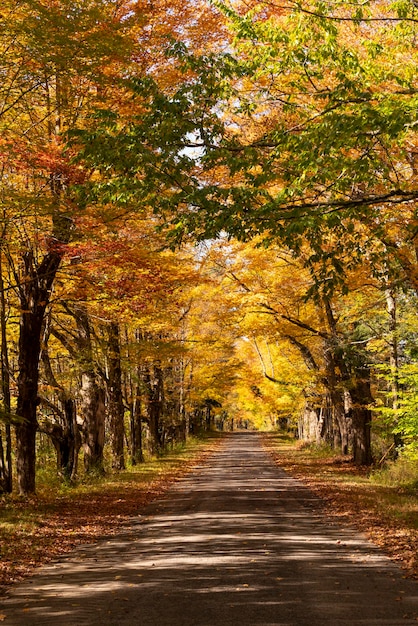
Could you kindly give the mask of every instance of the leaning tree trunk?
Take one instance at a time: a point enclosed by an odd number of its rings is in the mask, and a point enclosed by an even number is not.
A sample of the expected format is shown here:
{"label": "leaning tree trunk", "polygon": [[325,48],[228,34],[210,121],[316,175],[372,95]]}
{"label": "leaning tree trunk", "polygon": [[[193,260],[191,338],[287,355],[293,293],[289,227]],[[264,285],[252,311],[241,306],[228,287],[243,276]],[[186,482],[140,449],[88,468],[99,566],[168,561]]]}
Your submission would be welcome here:
{"label": "leaning tree trunk", "polygon": [[19,287],[20,307],[21,305],[18,366],[19,372],[17,382],[18,391],[17,406],[17,413],[19,420],[16,426],[16,469],[19,491],[23,495],[35,493],[35,469],[39,366],[42,328],[46,309],[49,303],[52,286],[63,255],[63,244],[69,242],[72,223],[66,216],[54,216],[54,232],[51,238],[50,250],[38,264],[31,249],[23,255],[24,272]]}
{"label": "leaning tree trunk", "polygon": [[42,398],[42,402],[47,404],[52,410],[58,421],[54,423],[47,423],[43,425],[43,431],[50,436],[57,453],[57,471],[67,480],[72,481],[76,479],[78,455],[81,445],[81,438],[77,422],[76,409],[76,405],[75,401],[62,385],[58,382],[51,365],[48,348],[48,342],[51,329],[48,319],[45,324],[42,352],[41,351],[42,373],[49,386],[54,389],[58,396],[60,406],[57,406],[45,398]]}
{"label": "leaning tree trunk", "polygon": [[75,478],[77,456],[81,445],[81,440],[76,421],[75,401],[69,398],[63,402],[63,411],[56,405],[43,397],[40,401],[54,411],[55,416],[59,416],[59,421],[43,420],[39,427],[39,431],[49,436],[54,446],[57,456],[57,470],[61,476],[68,480]]}
{"label": "leaning tree trunk", "polygon": [[35,472],[37,417],[38,393],[40,342],[45,306],[39,294],[39,290],[34,272],[29,272],[32,261],[27,254],[26,259],[26,269],[25,276],[31,276],[23,287],[20,300],[22,309],[20,322],[19,353],[18,365],[19,371],[17,382],[18,387],[17,414],[20,421],[16,424],[16,467],[19,490],[20,494],[25,495],[35,492]]}

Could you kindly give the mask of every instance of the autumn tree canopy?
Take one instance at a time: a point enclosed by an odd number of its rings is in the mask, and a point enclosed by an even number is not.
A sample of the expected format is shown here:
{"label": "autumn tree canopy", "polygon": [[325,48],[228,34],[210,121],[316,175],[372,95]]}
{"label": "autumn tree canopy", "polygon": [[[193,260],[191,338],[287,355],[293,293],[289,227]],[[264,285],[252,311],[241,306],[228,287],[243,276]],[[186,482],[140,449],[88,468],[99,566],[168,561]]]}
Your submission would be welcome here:
{"label": "autumn tree canopy", "polygon": [[12,489],[13,451],[19,491],[24,494],[35,490],[36,452],[43,436],[55,447],[59,472],[69,480],[76,479],[81,448],[86,472],[104,472],[109,462],[116,470],[141,461],[145,452],[156,453],[204,427],[287,427],[302,437],[325,440],[364,465],[386,447],[412,450],[417,429],[414,416],[416,376],[415,319],[417,285],[416,148],[417,107],[416,50],[417,9],[411,1],[388,3],[307,3],[174,2],[7,0],[2,8],[0,64],[1,190],[0,305],[3,425],[0,434],[0,479],[3,491]]}

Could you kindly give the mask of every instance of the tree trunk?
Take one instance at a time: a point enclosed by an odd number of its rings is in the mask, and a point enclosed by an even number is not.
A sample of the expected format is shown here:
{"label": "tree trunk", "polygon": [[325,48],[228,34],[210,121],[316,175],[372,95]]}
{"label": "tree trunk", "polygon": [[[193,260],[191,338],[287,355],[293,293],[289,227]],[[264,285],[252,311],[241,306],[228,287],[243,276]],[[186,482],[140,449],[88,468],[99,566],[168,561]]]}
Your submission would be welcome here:
{"label": "tree trunk", "polygon": [[81,402],[81,411],[78,421],[82,435],[82,445],[84,452],[84,461],[86,472],[104,472],[104,461],[103,456],[105,432],[105,395],[97,369],[98,367],[94,359],[89,317],[85,305],[79,304],[71,308],[67,303],[63,303],[66,310],[75,320],[77,332],[71,334],[71,341],[65,333],[54,328],[50,328],[53,335],[59,339],[78,363],[81,382],[79,394]]}
{"label": "tree trunk", "polygon": [[180,358],[179,363],[179,374],[178,389],[179,387],[178,396],[178,408],[181,432],[181,436],[180,437],[182,442],[186,442],[187,438],[189,434],[189,419],[188,414],[186,408],[186,398],[185,375],[185,363],[183,358]]}
{"label": "tree trunk", "polygon": [[101,386],[97,384],[97,376],[93,369],[82,373],[82,380],[80,392],[82,415],[83,419],[82,424],[84,459],[84,464],[86,473],[93,473],[104,474],[104,459],[103,455],[105,436],[105,396],[104,391]]}
{"label": "tree trunk", "polygon": [[351,405],[351,413],[353,437],[353,454],[354,462],[359,465],[371,465],[373,461],[371,446],[371,428],[372,416],[371,411],[368,407],[372,400],[370,380],[370,372],[369,368],[356,369],[356,379],[350,389]]}
{"label": "tree trunk", "polygon": [[18,363],[19,373],[17,381],[18,392],[17,405],[17,414],[21,421],[16,426],[16,469],[20,495],[27,495],[35,492],[35,469],[37,418],[36,413],[38,400],[39,365],[42,327],[46,309],[50,301],[51,289],[63,255],[63,245],[70,240],[72,221],[64,215],[56,214],[54,218],[54,229],[50,241],[50,249],[41,262],[37,264],[33,251],[29,249],[23,256],[23,264],[24,270],[19,287],[19,297],[21,306]]}
{"label": "tree trunk", "polygon": [[70,398],[66,398],[63,403],[64,413],[63,439],[61,447],[61,465],[60,469],[64,477],[68,480],[74,480],[76,475],[77,469],[78,452],[81,446],[81,441],[76,416],[76,408],[75,401]]}
{"label": "tree trunk", "polygon": [[298,422],[298,439],[303,441],[320,443],[322,432],[323,408],[313,406],[309,403],[306,403],[303,413],[300,416]]}
{"label": "tree trunk", "polygon": [[42,326],[47,303],[49,302],[51,286],[61,260],[61,255],[54,253],[47,254],[40,265],[36,265],[32,251],[24,254],[24,265],[25,269],[19,293],[21,307],[18,364],[19,372],[17,383],[18,389],[17,414],[20,419],[16,426],[16,466],[19,490],[20,494],[25,495],[35,493],[35,470],[37,421],[36,414],[38,402],[39,362],[40,355]]}
{"label": "tree trunk", "polygon": [[[333,423],[333,439],[332,444],[335,449],[340,449],[342,455],[347,455],[349,446],[347,419],[345,408],[341,377],[337,376],[337,367],[334,353],[334,349],[332,345],[328,345],[325,352],[326,381],[329,401],[331,405],[331,412]],[[341,371],[342,364],[338,363],[338,369]]]}
{"label": "tree trunk", "polygon": [[76,416],[76,404],[74,400],[66,390],[57,380],[51,364],[48,347],[48,343],[51,330],[50,316],[48,316],[45,321],[41,355],[42,373],[49,386],[56,391],[59,400],[60,406],[56,405],[43,397],[41,401],[51,408],[57,420],[53,423],[43,424],[42,430],[51,437],[57,453],[57,471],[67,480],[74,481],[76,478],[78,459],[78,455],[81,445],[81,439]]}
{"label": "tree trunk", "polygon": [[0,493],[7,493],[11,492],[7,488],[7,469],[5,457],[2,434],[0,431]]}
{"label": "tree trunk", "polygon": [[32,275],[23,289],[28,298],[21,298],[22,312],[20,322],[19,353],[18,363],[19,371],[17,383],[18,387],[17,414],[20,420],[16,425],[16,467],[19,491],[21,495],[27,495],[35,492],[36,433],[37,429],[38,384],[39,374],[38,367],[40,352],[40,341],[42,325],[45,309],[45,305],[38,305],[39,297],[38,293],[30,294],[37,279]]}
{"label": "tree trunk", "polygon": [[[5,493],[12,493],[12,454],[11,431],[10,423],[11,409],[10,374],[10,369],[8,353],[7,333],[6,322],[6,303],[4,290],[3,273],[3,252],[0,248],[0,315],[1,337],[1,383],[3,395],[3,406],[6,417],[5,434],[5,439],[6,449],[4,450],[3,440],[0,441],[1,447],[0,462],[1,466],[0,471],[0,476],[1,490]],[[6,235],[4,229],[2,238]]]}
{"label": "tree trunk", "polygon": [[345,389],[344,380],[348,379],[348,371],[343,352],[341,348],[335,320],[330,301],[324,297],[323,301],[326,317],[329,329],[329,336],[325,342],[325,361],[327,385],[336,427],[334,437],[334,447],[340,447],[342,455],[347,455],[349,450],[349,436],[344,395]]}
{"label": "tree trunk", "polygon": [[352,412],[353,436],[353,456],[354,462],[358,465],[371,465],[373,461],[371,449],[371,411],[365,407],[355,407]]}
{"label": "tree trunk", "polygon": [[108,328],[109,351],[108,374],[108,391],[109,399],[108,412],[109,418],[111,443],[113,460],[112,465],[114,469],[121,470],[125,469],[124,450],[124,440],[125,436],[124,421],[124,406],[122,394],[122,381],[120,351],[119,327],[117,323],[111,322]]}
{"label": "tree trunk", "polygon": [[163,408],[163,376],[161,366],[154,364],[152,377],[149,368],[145,373],[144,381],[146,385],[148,400],[147,410],[151,444],[151,450],[152,454],[160,454],[162,445],[161,430],[161,420]]}
{"label": "tree trunk", "polygon": [[85,305],[79,305],[72,309],[66,308],[74,316],[77,327],[77,336],[76,340],[78,348],[81,371],[81,386],[80,390],[82,421],[81,428],[83,437],[84,463],[86,473],[104,473],[104,462],[105,420],[105,394],[102,386],[99,381],[93,357],[93,350],[89,317]]}
{"label": "tree trunk", "polygon": [[[132,465],[144,462],[142,436],[142,399],[140,383],[136,385],[135,396],[132,403],[131,414],[131,457]],[[140,381],[139,375],[138,377]]]}
{"label": "tree trunk", "polygon": [[[392,395],[392,407],[395,415],[394,424],[396,424],[397,416],[397,412],[399,408],[399,365],[398,348],[397,325],[397,311],[395,295],[393,289],[388,288],[385,292],[389,322],[390,352],[390,383]],[[398,455],[398,449],[403,446],[403,441],[401,435],[396,433],[394,436],[395,452],[394,456]]]}
{"label": "tree trunk", "polygon": [[[74,400],[68,398],[61,401],[63,405],[63,409],[62,413],[56,406],[55,410],[60,416],[61,423],[49,421],[43,422],[40,427],[40,431],[48,435],[51,439],[57,454],[57,470],[65,479],[71,481],[75,480],[77,468],[78,453],[81,446],[81,440],[76,419],[76,410]],[[53,406],[48,402],[49,407]]]}

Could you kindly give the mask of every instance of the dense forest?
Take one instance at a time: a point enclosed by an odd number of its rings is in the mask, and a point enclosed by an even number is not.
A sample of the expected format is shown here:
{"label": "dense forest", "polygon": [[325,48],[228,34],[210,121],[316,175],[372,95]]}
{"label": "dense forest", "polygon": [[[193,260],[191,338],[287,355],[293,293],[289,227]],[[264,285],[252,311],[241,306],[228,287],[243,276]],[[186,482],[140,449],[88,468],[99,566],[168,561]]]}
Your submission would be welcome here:
{"label": "dense forest", "polygon": [[417,312],[418,292],[418,94],[417,57],[418,9],[412,0],[267,2],[185,0],[4,0],[1,7],[0,72],[0,326],[1,354],[0,491],[34,493],[39,455],[52,448],[63,480],[74,481],[81,472],[103,473],[109,464],[117,471],[205,429],[287,429],[302,440],[324,441],[360,465],[417,454],[418,356]]}

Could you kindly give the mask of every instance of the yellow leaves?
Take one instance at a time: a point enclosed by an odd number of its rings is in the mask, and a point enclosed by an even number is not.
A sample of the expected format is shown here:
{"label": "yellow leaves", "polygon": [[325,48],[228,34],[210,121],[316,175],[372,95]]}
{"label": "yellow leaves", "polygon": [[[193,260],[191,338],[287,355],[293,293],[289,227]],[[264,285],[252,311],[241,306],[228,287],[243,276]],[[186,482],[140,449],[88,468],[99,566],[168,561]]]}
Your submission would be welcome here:
{"label": "yellow leaves", "polygon": [[306,367],[300,352],[288,341],[290,335],[305,343],[314,354],[320,351],[321,343],[316,335],[307,333],[286,318],[290,316],[314,326],[320,325],[315,305],[304,302],[303,298],[308,282],[307,272],[282,250],[274,247],[266,249],[249,244],[221,241],[211,245],[202,261],[203,270],[209,279],[203,287],[193,288],[193,305],[187,321],[187,328],[200,343],[192,348],[195,356],[193,375],[196,388],[206,390],[210,396],[220,400],[228,414],[265,428],[272,428],[280,415],[296,415],[303,398],[303,392],[315,381],[315,374]]}
{"label": "yellow leaves", "polygon": [[66,297],[82,298],[88,301],[90,309],[97,315],[129,320],[133,321],[132,316],[140,319],[152,315],[154,322],[164,322],[179,306],[184,297],[182,292],[195,284],[198,279],[195,261],[192,253],[174,253],[164,249],[164,239],[155,232],[155,225],[152,219],[133,218],[122,222],[115,215],[111,221],[104,215],[89,213],[84,217],[82,227],[86,234],[83,240],[73,243],[69,250],[69,263],[65,269],[70,279],[65,282]]}

